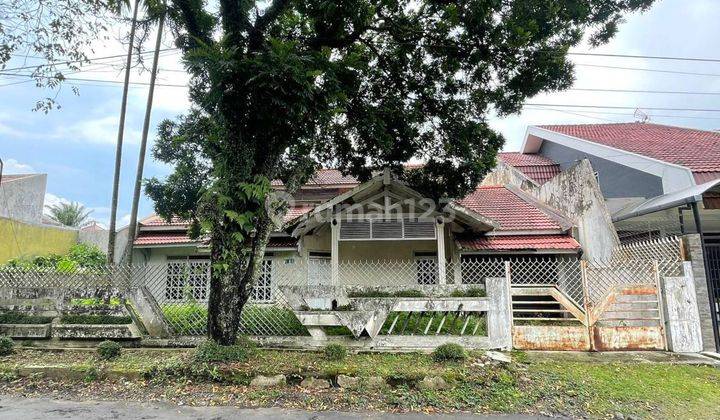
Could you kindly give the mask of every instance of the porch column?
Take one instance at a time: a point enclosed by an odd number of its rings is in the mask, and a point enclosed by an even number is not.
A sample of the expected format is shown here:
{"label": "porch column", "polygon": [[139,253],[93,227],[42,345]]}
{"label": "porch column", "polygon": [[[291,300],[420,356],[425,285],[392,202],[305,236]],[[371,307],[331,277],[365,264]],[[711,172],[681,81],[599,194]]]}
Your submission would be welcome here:
{"label": "porch column", "polygon": [[340,219],[337,217],[333,217],[331,224],[331,279],[332,285],[337,285],[339,276],[339,239]]}
{"label": "porch column", "polygon": [[446,261],[445,254],[444,231],[444,220],[441,218],[437,218],[435,226],[437,242],[437,252],[438,274],[438,283],[442,285],[446,283]]}

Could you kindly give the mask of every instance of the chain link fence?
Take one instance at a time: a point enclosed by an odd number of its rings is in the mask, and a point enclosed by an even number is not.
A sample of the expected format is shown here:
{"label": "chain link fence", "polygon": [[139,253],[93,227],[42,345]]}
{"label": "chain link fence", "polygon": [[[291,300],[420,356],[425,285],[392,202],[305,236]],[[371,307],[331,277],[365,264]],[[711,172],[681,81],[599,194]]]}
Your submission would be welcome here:
{"label": "chain link fence", "polygon": [[[436,259],[423,257],[414,260],[340,261],[335,276],[329,259],[309,259],[270,257],[264,260],[250,300],[242,312],[241,333],[254,336],[283,336],[306,335],[307,331],[298,320],[280,289],[284,286],[336,286],[368,289],[389,286],[410,290],[430,285],[445,284],[451,289],[455,286],[483,288],[488,278],[509,278],[512,287],[551,287],[557,289],[580,308],[584,308],[585,293],[590,304],[598,302],[614,287],[620,285],[655,284],[656,276],[676,275],[681,270],[680,241],[675,238],[628,245],[619,248],[610,262],[592,261],[583,263],[576,258],[557,255],[538,255],[514,258],[488,255],[465,255],[459,260],[448,262],[441,271]],[[33,289],[56,289],[69,296],[119,296],[133,288],[145,287],[155,300],[173,334],[179,336],[206,334],[207,310],[211,264],[206,260],[169,260],[165,263],[131,267],[124,266],[102,267],[59,272],[55,270],[8,268],[0,268],[0,290],[4,294]],[[583,285],[583,275],[587,288],[587,293]]]}

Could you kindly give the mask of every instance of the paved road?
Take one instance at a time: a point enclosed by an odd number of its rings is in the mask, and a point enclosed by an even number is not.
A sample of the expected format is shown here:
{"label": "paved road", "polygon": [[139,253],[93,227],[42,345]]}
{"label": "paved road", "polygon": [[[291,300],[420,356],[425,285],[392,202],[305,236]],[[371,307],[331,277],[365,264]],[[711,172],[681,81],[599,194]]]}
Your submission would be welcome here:
{"label": "paved road", "polygon": [[329,412],[311,412],[296,410],[270,409],[241,409],[229,407],[180,407],[172,405],[156,403],[110,402],[79,402],[45,399],[31,399],[0,396],[0,419],[40,420],[61,419],[84,419],[159,420],[168,419],[175,420],[194,419],[217,420],[250,418],[256,420],[284,419],[291,420],[342,420],[359,418],[364,419],[395,420],[455,419],[470,420],[488,419],[501,420],[521,420],[548,419],[544,417],[524,416],[482,416],[455,414],[430,416],[421,414],[396,414]]}

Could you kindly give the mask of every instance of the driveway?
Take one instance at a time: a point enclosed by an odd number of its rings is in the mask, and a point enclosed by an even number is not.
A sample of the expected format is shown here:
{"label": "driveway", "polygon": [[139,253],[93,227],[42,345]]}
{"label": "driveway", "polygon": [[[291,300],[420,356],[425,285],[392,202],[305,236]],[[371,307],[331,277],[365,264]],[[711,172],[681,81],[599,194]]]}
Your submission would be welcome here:
{"label": "driveway", "polygon": [[159,420],[163,419],[174,420],[195,419],[200,420],[247,419],[266,420],[282,418],[289,420],[316,420],[371,419],[394,420],[450,419],[493,419],[514,420],[549,419],[549,417],[525,416],[488,416],[465,414],[439,415],[370,413],[354,412],[312,412],[296,410],[274,409],[244,409],[229,407],[182,407],[159,403],[142,403],[99,401],[81,402],[45,399],[31,399],[1,396],[0,401],[0,419],[42,420],[59,419],[86,419]]}

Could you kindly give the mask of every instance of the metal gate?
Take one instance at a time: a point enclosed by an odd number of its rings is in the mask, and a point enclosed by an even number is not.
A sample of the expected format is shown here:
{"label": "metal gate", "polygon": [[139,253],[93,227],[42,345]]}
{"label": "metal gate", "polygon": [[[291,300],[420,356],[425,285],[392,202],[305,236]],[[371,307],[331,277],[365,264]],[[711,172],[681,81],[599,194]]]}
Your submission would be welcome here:
{"label": "metal gate", "polygon": [[[716,325],[720,325],[720,233],[706,233],[704,236],[706,256],[707,260],[706,267],[709,284],[714,293],[710,293],[711,299],[714,299],[711,305],[714,310],[712,311],[716,321]],[[716,349],[720,352],[720,347]]]}

